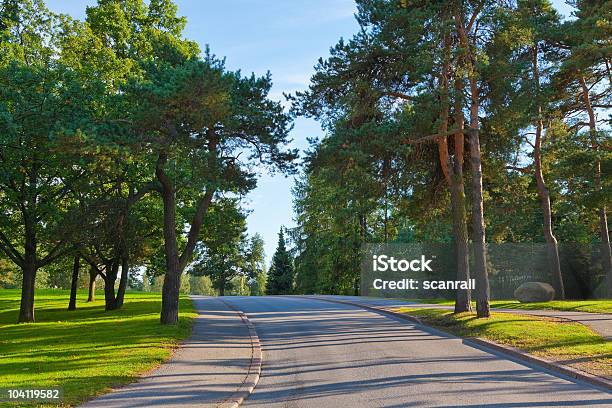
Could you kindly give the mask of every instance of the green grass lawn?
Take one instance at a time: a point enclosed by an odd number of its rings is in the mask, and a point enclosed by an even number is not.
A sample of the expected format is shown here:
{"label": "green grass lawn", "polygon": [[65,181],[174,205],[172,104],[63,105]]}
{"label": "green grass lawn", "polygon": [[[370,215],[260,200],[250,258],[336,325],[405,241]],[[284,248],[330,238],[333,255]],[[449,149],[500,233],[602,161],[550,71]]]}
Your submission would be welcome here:
{"label": "green grass lawn", "polygon": [[[19,290],[0,290],[0,388],[11,387],[44,387],[59,386],[64,389],[64,406],[73,406],[112,387],[128,383],[167,359],[178,342],[189,335],[195,314],[190,300],[186,297],[181,299],[178,326],[163,326],[158,323],[162,296],[158,293],[127,292],[122,310],[104,312],[103,294],[99,294],[96,302],[86,303],[87,294],[79,291],[76,311],[67,312],[68,291],[56,290],[37,290],[35,301],[37,323],[30,324],[16,324],[19,306]],[[29,406],[22,404],[0,403],[0,406]]]}
{"label": "green grass lawn", "polygon": [[588,372],[608,377],[612,377],[612,342],[604,339],[582,324],[508,313],[492,313],[492,317],[487,319],[477,319],[474,313],[463,313],[455,315],[449,310],[402,307],[397,311],[418,317],[426,324],[461,337],[479,337],[521,349],[527,352],[570,365]]}
{"label": "green grass lawn", "polygon": [[[525,310],[548,310],[571,311],[577,311],[593,313],[612,313],[612,298],[605,300],[558,300],[546,302],[521,303],[515,300],[495,300],[491,301],[491,307],[495,308],[520,309]],[[454,305],[454,300],[440,299],[407,299],[407,301],[425,303],[445,305]]]}

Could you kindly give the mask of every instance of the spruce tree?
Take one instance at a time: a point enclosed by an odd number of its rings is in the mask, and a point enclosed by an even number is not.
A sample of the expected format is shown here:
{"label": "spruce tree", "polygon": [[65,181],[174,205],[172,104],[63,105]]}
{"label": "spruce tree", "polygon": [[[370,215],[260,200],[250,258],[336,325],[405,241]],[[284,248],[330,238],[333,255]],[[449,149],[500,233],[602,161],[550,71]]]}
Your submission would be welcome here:
{"label": "spruce tree", "polygon": [[287,250],[282,226],[279,233],[278,245],[274,255],[268,276],[267,293],[269,295],[283,295],[291,293],[293,285],[294,274],[293,261],[290,254]]}

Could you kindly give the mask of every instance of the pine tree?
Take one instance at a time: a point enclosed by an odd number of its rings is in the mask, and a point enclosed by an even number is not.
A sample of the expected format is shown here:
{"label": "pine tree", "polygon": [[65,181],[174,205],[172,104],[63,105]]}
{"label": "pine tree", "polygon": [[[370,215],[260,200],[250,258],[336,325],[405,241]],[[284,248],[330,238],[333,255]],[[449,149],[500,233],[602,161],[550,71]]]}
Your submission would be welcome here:
{"label": "pine tree", "polygon": [[278,245],[274,255],[268,276],[267,293],[269,295],[281,295],[292,293],[294,274],[293,261],[290,254],[287,250],[282,226],[279,233]]}

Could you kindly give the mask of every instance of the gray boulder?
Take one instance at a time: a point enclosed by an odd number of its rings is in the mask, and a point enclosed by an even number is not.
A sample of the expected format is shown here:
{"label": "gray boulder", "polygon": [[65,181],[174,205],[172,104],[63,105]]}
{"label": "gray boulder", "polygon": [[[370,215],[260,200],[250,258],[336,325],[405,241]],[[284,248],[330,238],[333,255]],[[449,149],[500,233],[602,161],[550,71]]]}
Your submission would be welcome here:
{"label": "gray boulder", "polygon": [[543,302],[552,300],[555,296],[555,290],[550,284],[542,282],[527,282],[522,284],[514,291],[514,295],[517,300],[523,303],[530,302]]}

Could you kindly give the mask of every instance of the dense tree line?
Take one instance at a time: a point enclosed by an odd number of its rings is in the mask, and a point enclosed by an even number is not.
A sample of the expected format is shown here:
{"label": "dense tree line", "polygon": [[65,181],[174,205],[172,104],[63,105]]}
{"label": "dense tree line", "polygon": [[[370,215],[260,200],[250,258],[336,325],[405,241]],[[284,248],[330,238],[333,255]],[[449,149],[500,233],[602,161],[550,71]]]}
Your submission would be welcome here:
{"label": "dense tree line", "polygon": [[[489,288],[486,242],[546,242],[550,280],[559,299],[565,294],[559,263],[558,242],[596,243],[600,246],[601,272],[597,279],[607,282],[608,295],[612,295],[612,269],[607,212],[610,199],[610,85],[612,62],[612,5],[605,1],[575,1],[574,17],[563,21],[548,0],[491,1],[487,0],[449,1],[357,0],[359,33],[332,46],[328,59],[320,59],[308,90],[293,96],[293,113],[319,119],[327,133],[323,140],[314,140],[306,159],[305,171],[294,188],[294,203],[298,227],[292,233],[296,248],[296,291],[303,293],[330,293],[351,294],[358,293],[361,247],[366,242],[453,242],[457,279],[476,278],[475,300],[478,316],[489,316]],[[471,293],[457,290],[455,308],[457,312],[471,310]]]}
{"label": "dense tree line", "polygon": [[204,241],[212,241],[209,217],[237,215],[235,197],[241,197],[256,186],[257,167],[291,173],[296,152],[285,149],[291,120],[280,104],[267,98],[271,85],[270,74],[260,77],[228,71],[221,60],[182,36],[186,21],[177,14],[177,7],[171,0],[102,0],[87,9],[84,22],[50,12],[41,0],[1,0],[0,7],[0,241],[1,262],[15,264],[23,280],[19,322],[34,322],[34,292],[38,270],[60,263],[71,265],[63,272],[77,276],[80,264],[90,267],[91,286],[97,277],[103,278],[106,310],[121,308],[131,269],[145,267],[163,276],[161,323],[176,323],[181,276]]}

